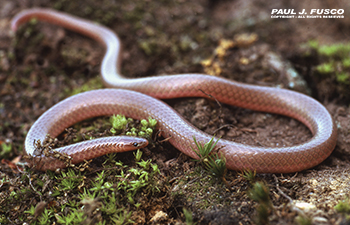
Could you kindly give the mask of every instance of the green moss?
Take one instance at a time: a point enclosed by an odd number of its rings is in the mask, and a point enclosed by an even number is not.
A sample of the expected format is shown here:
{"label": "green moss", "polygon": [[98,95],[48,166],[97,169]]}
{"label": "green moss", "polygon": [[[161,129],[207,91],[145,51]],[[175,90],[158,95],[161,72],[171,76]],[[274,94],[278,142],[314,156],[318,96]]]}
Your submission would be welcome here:
{"label": "green moss", "polygon": [[85,215],[83,211],[75,208],[73,208],[66,216],[62,215],[63,216],[57,215],[56,218],[58,223],[61,224],[68,224],[66,225],[73,224],[80,224],[85,220],[87,216]]}
{"label": "green moss", "polygon": [[132,122],[132,118],[131,121],[126,119],[127,118],[123,115],[121,115],[117,114],[119,115],[114,115],[111,117],[110,118],[110,123],[112,124],[112,128],[109,130],[114,134],[116,134],[119,130],[119,132],[125,129],[128,122]]}
{"label": "green moss", "polygon": [[125,133],[126,135],[133,136],[143,137],[149,139],[151,139],[153,132],[154,129],[156,128],[157,122],[156,120],[149,117],[148,120],[142,119],[138,125],[134,126],[135,125],[134,120],[130,118],[126,119],[124,115],[114,115],[110,118],[110,122],[112,125],[112,129],[111,127],[110,132],[113,134],[120,134]]}
{"label": "green moss", "polygon": [[339,83],[346,84],[350,84],[350,74],[347,72],[340,72],[342,73],[337,73],[336,75],[336,79]]}
{"label": "green moss", "polygon": [[89,54],[87,50],[79,48],[68,47],[61,49],[61,53],[62,57],[64,60],[65,65],[69,67],[75,67],[78,65],[82,65],[85,61],[86,63],[86,58],[87,58]]}
{"label": "green moss", "polygon": [[333,64],[335,63],[329,62],[328,63],[324,63],[317,66],[316,69],[319,73],[324,74],[328,74],[334,72],[335,69]]}
{"label": "green moss", "polygon": [[10,154],[12,151],[12,144],[8,143],[9,144],[5,143],[2,143],[0,146],[0,158],[7,158]]}
{"label": "green moss", "polygon": [[269,189],[265,183],[261,182],[255,182],[250,190],[248,190],[247,194],[249,198],[250,198],[258,203],[257,208],[256,207],[257,214],[254,220],[255,220],[256,224],[268,224],[269,218],[270,215],[273,209],[273,206],[271,200],[269,196]]}
{"label": "green moss", "polygon": [[[315,67],[316,74],[322,75],[326,77],[334,77],[338,84],[343,85],[347,88],[350,83],[349,75],[350,61],[350,56],[349,58],[350,50],[350,43],[338,43],[330,45],[321,45],[315,40],[310,40],[307,44],[301,45],[307,48],[312,49],[317,52],[320,57],[321,62],[317,65]],[[306,50],[307,55],[310,55],[308,50]]]}
{"label": "green moss", "polygon": [[328,45],[323,45],[319,46],[318,51],[319,54],[322,55],[329,57],[347,57],[350,52],[350,44],[347,44],[340,43],[336,44]]}
{"label": "green moss", "polygon": [[195,137],[193,137],[193,139],[196,145],[197,149],[192,149],[197,155],[199,159],[195,161],[200,162],[205,169],[210,172],[210,174],[221,179],[225,184],[228,188],[229,186],[226,180],[225,176],[227,172],[226,163],[226,159],[224,155],[220,153],[216,152],[214,153],[213,151],[219,139],[217,139],[215,143],[214,141],[214,137],[209,141],[203,145],[203,144],[197,142]]}
{"label": "green moss", "polygon": [[222,182],[218,182],[218,179],[213,177],[205,171],[197,167],[193,170],[189,171],[187,175],[182,177],[177,183],[176,188],[172,193],[175,197],[173,198],[179,198],[183,199],[190,208],[204,210],[209,210],[213,209],[218,205],[228,205],[231,203],[229,201],[225,201],[224,197],[227,189]]}
{"label": "green moss", "polygon": [[248,170],[244,170],[240,175],[244,178],[250,183],[251,183],[251,184],[255,182],[256,178],[256,171]]}
{"label": "green moss", "polygon": [[298,215],[295,219],[295,222],[300,225],[312,225],[312,218],[305,216]]}
{"label": "green moss", "polygon": [[64,171],[61,172],[61,176],[55,178],[58,180],[61,180],[61,182],[59,186],[61,191],[69,191],[73,190],[79,185],[83,182],[83,176],[79,173],[81,172],[76,173],[73,169],[68,169],[68,172],[64,172]]}
{"label": "green moss", "polygon": [[[149,196],[156,194],[160,191],[160,172],[157,165],[150,160],[145,161],[141,158],[142,152],[137,154],[139,161],[132,167],[123,164],[119,162],[113,170],[104,170],[91,176],[91,171],[85,174],[73,169],[64,170],[58,175],[56,174],[54,179],[47,177],[50,181],[50,190],[46,190],[46,192],[50,191],[50,198],[52,202],[60,202],[60,204],[49,204],[42,202],[35,205],[30,205],[24,213],[26,214],[26,221],[30,224],[51,224],[55,223],[64,224],[82,224],[96,215],[99,215],[99,224],[131,224],[135,222],[132,220],[133,212],[138,210]],[[13,202],[19,202],[23,194],[32,193],[32,189],[24,191],[13,191],[9,193],[9,198],[13,198]],[[38,190],[42,190],[44,179],[39,184],[37,177],[33,180],[32,187]],[[0,218],[0,221],[6,221],[6,218]],[[40,206],[44,206],[41,211]],[[55,193],[55,190],[61,193]]]}
{"label": "green moss", "polygon": [[350,198],[346,198],[345,200],[339,202],[334,208],[337,212],[345,214],[349,214],[350,216]]}
{"label": "green moss", "polygon": [[334,208],[337,212],[342,214],[345,218],[345,221],[349,222],[350,220],[350,198],[348,197],[346,197],[346,199],[342,201],[339,202]]}
{"label": "green moss", "polygon": [[319,44],[317,40],[309,40],[307,45],[312,48],[315,49],[317,49],[319,46]]}
{"label": "green moss", "polygon": [[350,57],[346,57],[348,58],[344,58],[342,61],[342,64],[344,68],[350,68]]}
{"label": "green moss", "polygon": [[100,77],[96,77],[89,80],[79,88],[76,88],[69,93],[67,94],[70,95],[76,95],[76,94],[92,90],[99,89],[103,88],[104,86],[102,81]]}

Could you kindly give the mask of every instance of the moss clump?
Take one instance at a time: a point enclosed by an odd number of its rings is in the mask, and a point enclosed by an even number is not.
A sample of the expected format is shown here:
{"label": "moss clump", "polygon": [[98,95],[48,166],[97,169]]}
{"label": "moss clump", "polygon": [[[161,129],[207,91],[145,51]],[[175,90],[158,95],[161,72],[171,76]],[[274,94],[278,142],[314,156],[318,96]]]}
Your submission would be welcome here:
{"label": "moss clump", "polygon": [[334,78],[334,79],[338,84],[348,86],[350,83],[350,43],[338,43],[330,45],[320,45],[316,40],[311,40],[305,45],[309,49],[316,51],[320,58],[320,64],[316,65],[315,68],[316,73],[323,76],[328,77]]}
{"label": "moss clump", "polygon": [[125,135],[142,137],[150,139],[152,137],[153,131],[156,128],[157,122],[156,120],[149,117],[148,120],[144,119],[142,119],[138,125],[139,126],[126,126],[129,124],[134,124],[134,122],[132,118],[130,118],[126,119],[124,115],[115,115],[110,118],[110,123],[112,124],[112,128],[110,130],[111,133],[116,134],[124,133],[127,134]]}

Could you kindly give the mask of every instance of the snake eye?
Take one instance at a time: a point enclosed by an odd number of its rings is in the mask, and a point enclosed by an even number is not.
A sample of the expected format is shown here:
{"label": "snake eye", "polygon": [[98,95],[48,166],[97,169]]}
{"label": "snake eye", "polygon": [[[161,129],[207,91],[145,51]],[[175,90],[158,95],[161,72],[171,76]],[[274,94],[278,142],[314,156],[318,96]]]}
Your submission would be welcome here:
{"label": "snake eye", "polygon": [[138,147],[140,145],[136,142],[134,142],[133,145],[134,147]]}

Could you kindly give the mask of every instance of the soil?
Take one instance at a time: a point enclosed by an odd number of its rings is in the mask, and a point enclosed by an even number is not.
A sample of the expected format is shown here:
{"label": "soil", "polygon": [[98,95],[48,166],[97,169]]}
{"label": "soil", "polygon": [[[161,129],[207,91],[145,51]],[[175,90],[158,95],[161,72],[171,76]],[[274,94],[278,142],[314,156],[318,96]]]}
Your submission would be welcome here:
{"label": "soil", "polygon": [[[0,2],[0,144],[12,145],[12,151],[1,156],[0,173],[0,202],[4,207],[0,210],[4,224],[24,224],[20,219],[31,205],[36,206],[43,202],[53,202],[52,197],[39,196],[30,185],[37,179],[45,179],[45,173],[31,170],[21,171],[12,166],[11,162],[25,162],[22,156],[24,139],[30,127],[41,114],[60,101],[75,93],[90,89],[103,88],[99,73],[99,66],[104,53],[103,47],[86,37],[53,25],[33,22],[25,25],[15,34],[10,31],[10,20],[17,13],[26,8],[39,7],[52,8],[95,21],[109,27],[118,34],[123,44],[122,73],[131,78],[167,74],[196,73],[208,73],[251,84],[291,89],[308,94],[319,101],[329,110],[338,127],[338,140],[336,148],[329,158],[314,168],[291,174],[257,174],[255,180],[263,182],[268,188],[273,208],[268,217],[268,224],[292,224],[302,216],[311,220],[312,224],[347,224],[346,215],[337,212],[334,207],[350,195],[349,97],[346,92],[350,87],[340,83],[334,78],[315,76],[315,67],[324,59],[315,52],[308,54],[303,46],[311,40],[317,40],[319,44],[346,43],[350,35],[350,3],[346,1],[305,1],[301,2],[252,0],[220,1],[201,0],[187,1],[104,1],[96,3],[92,0],[83,1],[6,0]],[[259,204],[248,197],[247,192],[253,185],[240,171],[227,171],[226,178],[229,188],[221,180],[213,177],[198,164],[177,150],[165,141],[157,141],[143,150],[145,159],[151,159],[159,166],[162,184],[160,193],[147,196],[145,205],[132,216],[134,222],[140,224],[179,224],[186,223],[184,208],[192,213],[193,221],[199,224],[250,224],[259,223],[257,211]],[[205,132],[244,144],[260,146],[290,146],[302,143],[310,139],[313,135],[303,124],[291,118],[224,105],[208,99],[190,98],[165,101],[197,127]],[[293,8],[297,11],[324,8],[344,8],[344,19],[271,19],[271,9]],[[89,168],[84,176],[93,177],[102,170],[101,163],[104,159],[98,158],[89,164]],[[16,203],[11,200],[11,190],[20,190],[24,184],[32,192]],[[235,41],[235,47],[225,49],[223,55],[219,55],[215,49],[222,45],[223,40]],[[133,167],[133,153],[122,153],[117,159]],[[157,221],[154,216],[160,211],[167,214]],[[202,62],[208,58],[211,62],[209,66]],[[20,177],[33,177],[22,182]],[[33,218],[26,222],[33,223],[37,220]],[[100,123],[98,118],[93,124]],[[299,76],[294,76],[290,69]]]}

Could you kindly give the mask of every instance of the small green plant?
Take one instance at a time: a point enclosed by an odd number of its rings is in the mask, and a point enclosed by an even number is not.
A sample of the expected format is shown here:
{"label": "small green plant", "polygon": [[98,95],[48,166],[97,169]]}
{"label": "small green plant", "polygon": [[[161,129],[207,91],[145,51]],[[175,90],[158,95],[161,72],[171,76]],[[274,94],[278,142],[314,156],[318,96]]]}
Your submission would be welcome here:
{"label": "small green plant", "polygon": [[146,138],[150,138],[152,135],[155,128],[158,122],[150,117],[149,116],[148,121],[144,119],[143,118],[140,122],[140,125],[139,129],[135,128],[131,128],[129,132],[126,133],[126,135],[137,136]]}
{"label": "small green plant", "polygon": [[140,125],[137,127],[130,127],[128,130],[127,125],[129,124],[133,124],[133,119],[129,118],[128,119],[123,115],[115,115],[110,118],[110,123],[112,124],[112,128],[110,130],[112,134],[119,134],[124,132],[127,134],[126,135],[143,137],[145,138],[149,138],[153,135],[153,131],[156,127],[157,123],[158,122],[150,117],[149,116],[148,121],[144,119],[140,120]]}
{"label": "small green plant", "polygon": [[334,208],[337,212],[343,214],[345,216],[345,220],[348,221],[350,221],[350,197],[348,197],[344,200],[339,202]]}
{"label": "small green plant", "polygon": [[112,124],[112,128],[110,130],[113,134],[117,133],[119,130],[119,132],[125,129],[128,122],[132,122],[132,119],[125,119],[127,118],[123,115],[121,115],[117,114],[119,115],[114,115],[111,117],[110,118],[110,123]]}
{"label": "small green plant", "polygon": [[72,96],[80,93],[92,90],[100,89],[104,86],[100,78],[98,77],[94,77],[96,78],[93,78],[84,83],[81,87],[76,87],[70,92],[72,93],[67,93],[67,94]]}
{"label": "small green plant", "polygon": [[0,158],[4,158],[10,154],[12,150],[12,144],[10,143],[6,144],[8,143],[2,143],[1,146],[0,154]]}
{"label": "small green plant", "polygon": [[133,153],[135,157],[135,161],[138,162],[141,160],[142,154],[142,150],[141,152],[138,148],[135,154],[135,152]]}
{"label": "small green plant", "polygon": [[298,215],[295,219],[296,223],[300,225],[312,225],[312,220],[311,218],[306,216]]}
{"label": "small green plant", "polygon": [[346,57],[348,58],[344,58],[342,61],[342,65],[345,67],[343,68],[349,68],[350,66],[350,57]]}
{"label": "small green plant", "polygon": [[350,43],[338,43],[330,45],[320,45],[316,40],[310,40],[308,43],[303,45],[307,49],[312,49],[316,51],[321,58],[321,63],[315,67],[315,71],[320,75],[325,76],[334,76],[336,81],[340,84],[346,85],[350,85],[350,70],[349,72],[350,64],[350,56],[349,58],[350,50]]}
{"label": "small green plant", "polygon": [[218,153],[214,154],[210,157],[208,159],[205,164],[206,169],[210,172],[216,177],[218,177],[224,179],[225,175],[227,171],[226,164],[226,159],[222,154]]}
{"label": "small green plant", "polygon": [[194,135],[193,138],[193,139],[195,143],[198,150],[196,150],[191,147],[194,152],[196,153],[199,158],[199,162],[205,166],[205,162],[207,161],[209,157],[216,145],[219,140],[219,138],[214,144],[214,137],[208,142],[204,144],[204,146],[200,143],[198,143]]}
{"label": "small green plant", "polygon": [[[143,159],[142,151],[139,150],[134,153],[136,163],[132,167],[114,159],[113,157],[109,157],[105,160],[110,160],[104,170],[97,172],[95,170],[81,171],[77,168],[69,168],[54,172],[50,171],[44,174],[35,175],[35,179],[30,179],[31,170],[24,172],[20,181],[24,183],[29,182],[27,189],[16,189],[6,192],[6,197],[7,205],[16,206],[25,196],[29,195],[35,197],[34,203],[48,195],[50,199],[47,204],[39,210],[38,205],[29,205],[18,219],[29,224],[84,224],[88,221],[96,221],[97,216],[100,222],[95,224],[134,224],[133,218],[138,216],[133,212],[143,211],[145,207],[143,203],[151,196],[160,192],[160,171],[157,165],[150,160]],[[7,177],[0,178],[0,185],[8,185]],[[0,221],[8,225],[6,213],[5,217],[0,217]],[[8,206],[0,210],[0,214],[5,214]],[[149,121],[147,125],[143,122],[145,126],[151,126]],[[33,189],[35,192],[33,196]]]}
{"label": "small green plant", "polygon": [[255,182],[252,188],[247,192],[248,196],[248,197],[257,202],[258,202],[257,211],[257,216],[255,220],[256,224],[268,224],[268,218],[271,213],[273,209],[273,206],[269,196],[269,190],[267,186],[264,183],[260,182]]}
{"label": "small green plant", "polygon": [[100,172],[102,173],[97,173],[97,177],[95,179],[95,183],[94,181],[92,186],[93,186],[90,190],[95,192],[99,192],[106,189],[109,190],[114,191],[113,185],[109,182],[105,182],[104,180],[105,174],[104,176],[104,171]]}
{"label": "small green plant", "polygon": [[251,183],[253,183],[255,181],[256,175],[256,171],[254,171],[256,170],[252,171],[248,169],[249,170],[245,170],[241,173],[240,174],[241,176]]}
{"label": "small green plant", "polygon": [[91,192],[86,190],[88,189],[84,188],[83,189],[83,193],[81,193],[79,194],[80,198],[81,200],[82,198],[82,202],[84,199],[95,199],[97,195],[98,192],[97,191]]}
{"label": "small green plant", "polygon": [[185,208],[183,208],[183,212],[185,217],[186,225],[194,225],[197,224],[193,222],[193,219],[192,212],[188,210]]}
{"label": "small green plant", "polygon": [[105,213],[107,215],[113,215],[120,212],[120,210],[118,207],[118,201],[116,197],[116,193],[114,192],[109,193],[105,192],[107,193],[102,197],[104,200],[103,205],[102,203],[101,211]]}
{"label": "small green plant", "polygon": [[40,225],[51,224],[52,220],[54,217],[54,213],[53,211],[49,209],[45,209],[38,219],[38,221]]}
{"label": "small green plant", "polygon": [[159,190],[156,185],[155,186],[154,179],[155,175],[160,173],[160,172],[157,165],[155,164],[151,164],[150,160],[145,161],[141,160],[142,161],[137,163],[142,168],[132,168],[127,171],[135,178],[128,183],[128,187],[126,188],[127,192],[132,193],[132,196],[136,196],[135,195],[138,191],[142,189],[147,192],[151,191],[152,193],[156,191],[159,192]]}
{"label": "small green plant", "polygon": [[126,135],[131,136],[137,136],[138,132],[138,130],[134,127],[132,127],[127,133],[126,131]]}
{"label": "small green plant", "polygon": [[132,212],[128,212],[127,210],[123,210],[121,211],[117,213],[116,213],[112,219],[113,223],[117,225],[132,224],[136,223],[130,219],[132,214]]}
{"label": "small green plant", "polygon": [[158,192],[160,191],[157,185],[157,180],[156,175],[160,174],[160,170],[156,164],[152,164],[150,160],[145,161],[141,159],[142,153],[141,152],[134,154],[136,159],[139,161],[135,163],[139,166],[128,169],[124,172],[125,167],[122,167],[119,174],[115,175],[118,181],[116,185],[116,190],[122,193],[124,193],[126,198],[128,202],[138,207],[139,203],[134,201],[134,197],[139,193],[142,192],[146,194]]}
{"label": "small green plant", "polygon": [[194,152],[196,153],[199,158],[200,159],[196,161],[199,161],[202,165],[202,166],[214,176],[219,178],[224,182],[227,187],[229,187],[229,186],[225,178],[226,172],[227,172],[226,163],[226,159],[224,155],[219,153],[213,153],[213,151],[219,139],[217,139],[215,143],[214,140],[215,136],[208,142],[203,145],[200,142],[199,144],[194,136],[193,139],[196,145],[198,150],[196,150],[191,147]]}
{"label": "small green plant", "polygon": [[248,196],[253,200],[259,202],[257,203],[262,203],[267,205],[271,205],[271,203],[269,195],[269,190],[267,186],[262,182],[257,182],[253,184],[253,188],[248,191]]}
{"label": "small green plant", "polygon": [[327,45],[319,45],[317,49],[319,54],[322,55],[329,57],[338,57],[340,58],[347,57],[350,51],[350,44],[340,43],[335,43],[337,44]]}
{"label": "small green plant", "polygon": [[23,212],[26,214],[28,214],[32,217],[30,218],[37,218],[38,225],[39,224],[50,224],[54,218],[54,213],[52,209],[46,209],[48,208],[43,209],[43,211],[38,214],[37,210],[37,206],[31,205],[29,209],[29,210]]}
{"label": "small green plant", "polygon": [[57,222],[60,224],[70,225],[71,224],[81,224],[86,218],[86,216],[83,211],[75,208],[72,208],[70,212],[65,216],[61,215],[56,215]]}
{"label": "small green plant", "polygon": [[331,62],[326,62],[328,63],[324,63],[317,66],[316,69],[319,73],[323,74],[327,74],[332,73],[335,71],[334,65],[333,64],[335,63]]}
{"label": "small green plant", "polygon": [[62,171],[61,174],[63,176],[59,177],[56,177],[56,179],[60,179],[61,181],[60,185],[60,189],[64,191],[70,191],[75,189],[83,180],[84,179],[80,172],[79,171],[77,175],[73,169],[68,169],[68,171],[66,172]]}
{"label": "small green plant", "polygon": [[350,214],[350,198],[346,198],[345,200],[339,202],[334,208],[337,212],[341,213]]}
{"label": "small green plant", "polygon": [[32,216],[34,216],[35,212],[35,206],[33,205],[31,205],[30,209],[23,212],[29,214]]}

